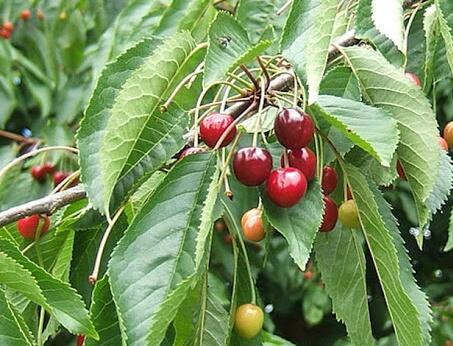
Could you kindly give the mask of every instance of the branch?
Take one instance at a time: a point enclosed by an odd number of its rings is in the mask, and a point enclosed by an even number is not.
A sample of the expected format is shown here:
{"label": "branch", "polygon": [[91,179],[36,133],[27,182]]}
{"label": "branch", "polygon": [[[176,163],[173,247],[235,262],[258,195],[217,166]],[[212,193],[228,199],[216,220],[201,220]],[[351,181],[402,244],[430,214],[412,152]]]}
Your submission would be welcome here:
{"label": "branch", "polygon": [[50,215],[60,208],[75,201],[82,199],[87,195],[83,189],[82,184],[77,186],[55,194],[39,199],[14,207],[0,213],[0,227],[18,220],[24,217],[36,214],[43,214]]}
{"label": "branch", "polygon": [[[21,219],[21,218],[35,214],[51,214],[60,208],[75,201],[85,198],[86,194],[81,184],[76,187],[33,201],[21,205],[7,210],[0,213],[0,227]],[[286,73],[278,76],[269,83],[269,91],[274,90],[285,90],[290,89],[294,84],[292,73]],[[236,103],[224,111],[236,118],[250,107],[250,112],[256,110],[258,103],[251,108],[253,100]],[[354,31],[351,30],[333,41],[336,46],[349,46],[357,44],[358,40],[354,36]],[[339,53],[338,49],[333,45],[329,49],[328,61],[332,61]]]}

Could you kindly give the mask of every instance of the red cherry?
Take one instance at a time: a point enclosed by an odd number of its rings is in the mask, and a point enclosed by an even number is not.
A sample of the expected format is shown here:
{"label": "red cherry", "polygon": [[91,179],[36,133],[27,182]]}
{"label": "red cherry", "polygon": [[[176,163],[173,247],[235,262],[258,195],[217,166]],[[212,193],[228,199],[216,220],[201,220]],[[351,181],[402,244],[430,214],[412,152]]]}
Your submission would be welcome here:
{"label": "red cherry", "polygon": [[416,74],[410,72],[406,72],[405,74],[408,79],[414,84],[418,86],[422,85],[421,84],[421,82],[419,78]]}
{"label": "red cherry", "polygon": [[31,13],[29,9],[25,9],[21,12],[20,17],[23,21],[27,21],[31,17]]}
{"label": "red cherry", "polygon": [[233,238],[230,233],[228,233],[223,236],[223,242],[227,245],[231,245],[233,242]]}
{"label": "red cherry", "polygon": [[241,219],[241,224],[244,236],[248,240],[258,242],[265,238],[265,229],[263,220],[262,215],[262,210],[258,209],[259,208],[254,208],[244,213]]}
{"label": "red cherry", "polygon": [[324,195],[323,197],[324,209],[323,217],[323,221],[320,227],[320,231],[323,232],[329,232],[333,230],[334,229],[337,222],[338,216],[338,208],[334,201],[328,196]]}
{"label": "red cherry", "polygon": [[12,33],[14,30],[14,24],[12,22],[8,21],[6,21],[5,23],[4,21],[2,28],[3,26],[3,30],[4,29],[10,33]]}
{"label": "red cherry", "polygon": [[274,125],[274,130],[278,140],[284,147],[294,150],[300,149],[308,145],[312,139],[314,134],[314,125],[312,120],[309,115],[296,109],[283,109],[276,117]]}
{"label": "red cherry", "polygon": [[52,163],[48,162],[47,162],[42,165],[42,169],[46,172],[45,173],[50,175],[54,173],[55,169],[54,165]]}
{"label": "red cherry", "polygon": [[55,186],[57,186],[65,180],[70,174],[66,172],[58,171],[53,174],[53,181]]}
{"label": "red cherry", "polygon": [[76,346],[83,346],[83,345],[85,341],[85,336],[83,335],[77,335],[76,338]]}
{"label": "red cherry", "polygon": [[257,186],[263,183],[269,176],[272,169],[272,157],[268,151],[262,148],[252,147],[247,147],[239,150],[235,155],[233,161],[233,167],[234,173],[239,182],[248,186]]}
{"label": "red cherry", "polygon": [[199,147],[189,147],[185,149],[184,149],[179,156],[179,159],[182,159],[190,155],[191,155],[204,152],[207,151],[203,148]]}
{"label": "red cherry", "polygon": [[309,280],[308,281],[312,280],[312,279],[314,275],[312,271],[308,270],[309,271],[305,271],[303,275],[305,280]]}
{"label": "red cherry", "polygon": [[221,233],[222,233],[227,230],[226,224],[222,218],[219,219],[215,221],[214,226],[215,230]]}
{"label": "red cherry", "polygon": [[333,167],[329,166],[325,166],[323,169],[322,183],[322,187],[323,191],[325,194],[329,194],[335,190],[337,186],[338,180],[338,176],[336,171]]}
{"label": "red cherry", "polygon": [[34,179],[39,182],[43,182],[45,180],[47,172],[45,171],[44,166],[33,166],[31,169],[31,174]]}
{"label": "red cherry", "polygon": [[[200,128],[200,134],[201,138],[209,147],[214,148],[218,141],[224,133],[235,120],[229,115],[220,113],[213,113],[206,117],[201,121]],[[233,126],[222,142],[220,146],[221,147],[227,146],[234,138],[236,134],[236,126]]]}
{"label": "red cherry", "polygon": [[298,203],[303,196],[304,196],[307,189],[307,180],[301,171],[292,167],[285,168],[280,168],[272,171],[267,181],[267,193],[271,201],[281,207],[287,208],[293,206]]}
{"label": "red cherry", "polygon": [[44,234],[48,232],[50,224],[50,218],[47,216],[41,216],[36,214],[31,216],[20,219],[17,223],[17,228],[20,234],[25,238],[30,240],[35,239],[35,237],[38,226],[39,223],[43,223],[41,230],[41,234]]}
{"label": "red cherry", "polygon": [[[308,148],[303,148],[299,150],[292,150],[288,152],[288,157],[289,165],[298,169],[303,173],[308,181],[312,180],[315,177],[317,161],[316,156],[313,151]],[[281,161],[281,165],[284,166],[284,159],[282,154]]]}
{"label": "red cherry", "polygon": [[11,36],[11,31],[9,31],[2,27],[1,29],[0,27],[0,37],[2,37],[4,39],[9,39]]}
{"label": "red cherry", "polygon": [[400,178],[404,180],[407,180],[407,178],[400,161],[398,159],[397,164],[397,172]]}

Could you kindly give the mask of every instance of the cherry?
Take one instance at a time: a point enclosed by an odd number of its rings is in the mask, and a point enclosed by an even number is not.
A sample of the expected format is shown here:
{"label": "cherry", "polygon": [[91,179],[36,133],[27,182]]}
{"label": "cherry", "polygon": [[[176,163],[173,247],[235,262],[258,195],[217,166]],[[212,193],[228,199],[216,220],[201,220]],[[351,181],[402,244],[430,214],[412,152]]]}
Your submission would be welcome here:
{"label": "cherry", "polygon": [[357,206],[354,200],[352,199],[344,202],[340,207],[338,211],[338,216],[342,224],[349,228],[355,228],[359,227],[360,223],[359,219]]}
{"label": "cherry", "polygon": [[39,182],[43,182],[45,180],[47,173],[44,167],[45,166],[33,166],[31,169],[31,174],[34,179]]}
{"label": "cherry", "polygon": [[406,72],[405,74],[408,79],[414,84],[418,86],[422,85],[421,84],[421,82],[419,78],[416,74],[410,72]]}
{"label": "cherry", "polygon": [[404,180],[407,180],[407,178],[400,161],[398,159],[397,163],[397,167],[396,165],[397,171],[397,172],[400,178]]}
{"label": "cherry", "polygon": [[440,146],[443,150],[448,151],[449,147],[448,149],[448,144],[444,138],[440,137],[438,138],[439,144]]}
{"label": "cherry", "polygon": [[451,121],[447,123],[448,124],[444,127],[443,136],[443,137],[447,143],[449,148],[453,148],[453,121]]}
{"label": "cherry", "polygon": [[243,304],[237,308],[235,316],[235,323],[234,325],[236,333],[240,336],[246,339],[251,339],[258,335],[262,328],[264,320],[264,315],[262,309],[256,305],[252,304]]}
{"label": "cherry", "polygon": [[216,220],[214,224],[214,226],[215,230],[221,233],[225,231],[227,229],[224,221],[221,217],[220,219]]}
{"label": "cherry", "polygon": [[301,171],[292,167],[280,168],[272,171],[266,183],[267,189],[267,194],[272,202],[281,207],[287,208],[293,206],[298,203],[300,199],[304,196],[307,189],[307,180]]}
{"label": "cherry", "polygon": [[[224,133],[235,120],[229,115],[220,113],[213,113],[206,117],[201,121],[200,128],[200,134],[201,138],[209,147],[214,148],[218,141]],[[236,134],[236,126],[233,126],[220,145],[220,147],[227,146],[234,138]]]}
{"label": "cherry", "polygon": [[85,336],[83,335],[77,335],[76,338],[76,346],[83,346],[83,345],[85,341]]}
{"label": "cherry", "polygon": [[304,279],[309,281],[312,280],[312,279],[314,275],[312,271],[308,270],[306,271],[305,271],[303,275]]}
{"label": "cherry", "polygon": [[263,183],[269,176],[272,169],[272,157],[268,151],[264,149],[255,147],[247,147],[239,150],[235,155],[233,161],[233,167],[234,173],[238,181],[248,186],[257,186]]}
{"label": "cherry", "polygon": [[274,123],[274,131],[279,142],[288,149],[296,150],[304,147],[308,145],[312,139],[314,134],[314,125],[312,120],[309,115],[296,109],[283,109],[277,116]]}
{"label": "cherry", "polygon": [[254,208],[244,213],[241,219],[241,224],[244,235],[247,240],[258,242],[265,238],[265,231],[262,216],[262,210],[258,209],[259,208]]}
{"label": "cherry", "polygon": [[323,191],[325,194],[329,194],[333,192],[336,189],[338,181],[338,176],[336,171],[333,167],[329,166],[325,166],[323,169],[322,182],[322,187]]}
{"label": "cherry", "polygon": [[179,156],[179,159],[182,159],[190,155],[191,155],[204,152],[207,151],[203,148],[199,147],[189,147],[185,149],[184,149]]}
{"label": "cherry", "polygon": [[41,216],[36,214],[31,216],[20,219],[17,223],[17,228],[19,232],[24,238],[29,239],[35,239],[36,232],[38,228],[39,223],[43,222],[41,230],[41,234],[44,234],[48,232],[50,224],[50,218],[47,216]]}
{"label": "cherry", "polygon": [[334,229],[337,222],[338,216],[338,210],[337,206],[333,200],[328,196],[324,195],[323,198],[324,206],[323,221],[320,227],[320,231],[323,232],[329,232],[333,230]]}
{"label": "cherry", "polygon": [[[298,169],[303,173],[308,181],[310,181],[315,177],[317,160],[315,155],[313,151],[308,148],[304,148],[297,150],[290,150],[288,153],[288,157],[289,165]],[[282,155],[281,160],[281,165],[284,166],[284,155]]]}
{"label": "cherry", "polygon": [[225,244],[230,245],[233,243],[233,238],[230,233],[228,233],[223,236],[223,240]]}
{"label": "cherry", "polygon": [[0,37],[2,37],[4,39],[9,39],[11,36],[11,31],[9,31],[2,27],[1,29],[0,27]]}
{"label": "cherry", "polygon": [[12,23],[13,22],[8,21],[4,22],[2,28],[11,33],[14,31],[14,24]]}
{"label": "cherry", "polygon": [[25,9],[21,12],[20,17],[23,21],[27,21],[31,17],[31,13],[29,9]]}
{"label": "cherry", "polygon": [[42,165],[42,169],[46,172],[45,173],[50,175],[54,173],[55,169],[54,165],[52,163],[48,162],[47,162]]}

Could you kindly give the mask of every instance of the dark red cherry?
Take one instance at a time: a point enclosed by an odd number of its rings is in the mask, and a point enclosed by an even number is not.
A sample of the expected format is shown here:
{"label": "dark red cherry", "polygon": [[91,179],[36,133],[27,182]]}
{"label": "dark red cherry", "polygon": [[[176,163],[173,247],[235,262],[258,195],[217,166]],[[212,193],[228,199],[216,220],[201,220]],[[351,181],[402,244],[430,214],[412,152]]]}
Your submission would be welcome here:
{"label": "dark red cherry", "polygon": [[[288,152],[288,157],[289,165],[298,169],[303,173],[308,181],[312,180],[316,173],[316,169],[317,161],[316,156],[313,151],[308,148],[303,148],[299,150],[292,150]],[[284,166],[284,159],[282,154],[281,161],[281,165]]]}
{"label": "dark red cherry", "polygon": [[[58,186],[61,183],[68,177],[73,173],[69,172],[58,171],[53,174],[53,178],[54,186]],[[79,183],[79,179],[78,178],[74,180],[73,180],[69,186],[70,187],[72,187],[78,184]]]}
{"label": "dark red cherry", "polygon": [[50,175],[54,173],[55,169],[54,165],[52,163],[48,162],[47,162],[42,165],[42,169],[46,172],[45,173]]}
{"label": "dark red cherry", "polygon": [[25,217],[17,221],[17,228],[20,234],[25,238],[30,240],[34,239],[40,222],[42,223],[41,230],[41,234],[44,234],[48,232],[50,224],[50,218],[47,216],[41,216],[36,214],[28,217]]}
{"label": "dark red cherry", "polygon": [[400,161],[398,159],[397,164],[397,172],[399,176],[402,180],[407,180],[407,178]]}
{"label": "dark red cherry", "polygon": [[83,346],[83,345],[85,341],[85,336],[83,335],[77,335],[76,338],[76,346]]}
{"label": "dark red cherry", "polygon": [[421,82],[419,78],[416,74],[410,72],[406,72],[405,74],[408,79],[414,84],[418,86],[422,85],[421,84]]}
{"label": "dark red cherry", "polygon": [[235,155],[233,161],[233,167],[234,173],[239,182],[248,186],[257,186],[263,183],[269,176],[272,169],[272,157],[268,151],[262,148],[254,147],[247,147],[239,150]]}
{"label": "dark red cherry", "polygon": [[337,186],[338,180],[338,176],[336,171],[333,167],[329,166],[325,166],[323,169],[322,183],[322,187],[324,194],[329,194],[335,190]]}
{"label": "dark red cherry", "polygon": [[324,209],[323,217],[323,221],[320,227],[320,231],[323,232],[329,232],[333,230],[334,229],[337,222],[338,216],[338,208],[334,201],[328,196],[324,195],[323,197]]}
{"label": "dark red cherry", "polygon": [[[200,128],[200,134],[201,138],[209,147],[214,148],[218,141],[224,133],[234,121],[233,117],[229,115],[220,113],[213,113],[206,117],[201,121]],[[234,138],[236,134],[236,126],[233,126],[222,142],[220,146],[221,147],[227,146]]]}
{"label": "dark red cherry", "polygon": [[266,183],[267,189],[267,194],[272,202],[281,207],[287,208],[293,206],[298,203],[303,196],[304,196],[307,189],[307,180],[301,171],[292,167],[288,167],[286,168],[280,168],[272,171]]}
{"label": "dark red cherry", "polygon": [[207,151],[203,148],[199,147],[188,147],[181,152],[179,156],[179,159],[182,159],[190,155],[191,155],[204,152]]}
{"label": "dark red cherry", "polygon": [[312,120],[309,115],[296,109],[283,109],[276,117],[274,125],[274,130],[278,140],[284,147],[294,150],[300,149],[308,145],[312,139],[314,134],[314,125]]}
{"label": "dark red cherry", "polygon": [[34,179],[39,182],[43,182],[45,180],[47,172],[46,171],[44,167],[45,166],[33,166],[31,169],[31,174]]}

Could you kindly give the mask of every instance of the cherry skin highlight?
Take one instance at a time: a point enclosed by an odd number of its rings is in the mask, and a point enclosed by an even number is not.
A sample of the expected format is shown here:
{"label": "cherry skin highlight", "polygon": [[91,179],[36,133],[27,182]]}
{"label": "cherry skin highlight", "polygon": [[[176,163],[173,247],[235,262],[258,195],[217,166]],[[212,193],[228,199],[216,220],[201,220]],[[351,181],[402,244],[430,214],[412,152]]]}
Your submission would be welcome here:
{"label": "cherry skin highlight", "polygon": [[266,184],[268,197],[276,205],[284,208],[288,208],[293,206],[298,203],[305,194],[307,189],[307,180],[301,171],[292,167],[280,168],[271,172]]}
{"label": "cherry skin highlight", "polygon": [[[229,115],[220,113],[213,113],[206,117],[201,121],[200,128],[200,137],[209,147],[214,148],[219,140],[223,134],[235,120]],[[234,138],[237,131],[236,126],[233,126],[220,145],[220,147],[224,147],[228,145]]]}
{"label": "cherry skin highlight", "polygon": [[[303,148],[298,150],[289,150],[288,155],[289,166],[299,169],[306,177],[307,181],[311,181],[315,177],[316,171],[317,159],[315,153],[311,149],[307,148]],[[284,159],[282,154],[281,161],[281,165],[284,166]]]}
{"label": "cherry skin highlight", "polygon": [[28,217],[23,218],[17,221],[17,228],[19,232],[25,239],[29,239],[31,240],[35,239],[36,233],[39,223],[42,223],[41,234],[44,234],[48,232],[50,225],[50,218],[47,216],[41,216],[36,214]]}
{"label": "cherry skin highlight", "polygon": [[293,150],[301,149],[309,144],[313,137],[314,133],[314,124],[309,115],[296,109],[283,109],[277,116],[274,123],[274,130],[278,140],[285,148]]}
{"label": "cherry skin highlight", "polygon": [[265,232],[264,225],[262,217],[262,212],[259,208],[255,208],[248,211],[242,216],[241,220],[241,224],[242,228],[245,238],[251,241],[258,242],[265,238]]}
{"label": "cherry skin highlight", "polygon": [[233,161],[233,170],[238,181],[247,186],[257,186],[263,183],[269,176],[272,169],[272,157],[268,151],[262,148],[254,147],[247,147],[239,150],[235,155]]}
{"label": "cherry skin highlight", "polygon": [[324,207],[323,220],[319,230],[322,232],[329,232],[333,230],[334,229],[337,222],[338,216],[338,210],[337,206],[333,200],[328,196],[324,195],[323,198]]}
{"label": "cherry skin highlight", "polygon": [[323,169],[322,183],[322,187],[323,191],[326,195],[331,193],[336,189],[338,181],[338,176],[336,171],[333,167],[329,166],[325,166]]}
{"label": "cherry skin highlight", "polygon": [[243,304],[237,308],[235,315],[235,321],[234,325],[236,333],[240,336],[246,339],[251,339],[258,335],[262,328],[264,320],[264,315],[262,309],[256,305],[252,304]]}

